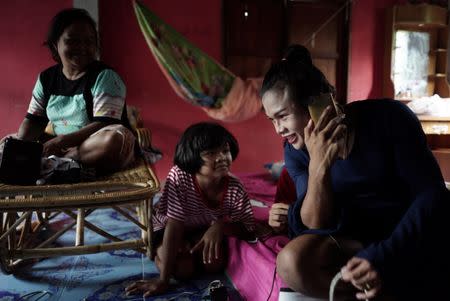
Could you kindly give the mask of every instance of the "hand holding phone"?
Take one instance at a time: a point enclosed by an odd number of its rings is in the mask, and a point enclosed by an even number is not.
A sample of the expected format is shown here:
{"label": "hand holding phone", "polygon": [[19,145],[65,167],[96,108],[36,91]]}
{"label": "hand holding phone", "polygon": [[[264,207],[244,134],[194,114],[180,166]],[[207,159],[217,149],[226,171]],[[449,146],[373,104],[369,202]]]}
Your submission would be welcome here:
{"label": "hand holding phone", "polygon": [[[330,110],[331,116],[322,117],[326,119],[321,120],[321,130],[327,129],[330,121],[335,120],[336,124],[331,128],[327,130],[332,131],[334,135],[338,125],[344,120],[346,116],[343,106],[337,103],[334,99],[332,93],[323,93],[318,96],[313,97],[313,101],[311,103],[308,107],[310,114],[315,126],[318,125],[320,119],[325,110],[328,106],[332,106],[333,110]],[[347,158],[350,149],[349,144],[351,140],[353,136],[349,136],[347,130],[347,126],[340,129],[341,133],[338,135],[339,139],[339,144],[341,149],[337,155],[344,159]]]}
{"label": "hand holding phone", "polygon": [[330,93],[321,93],[320,95],[316,96],[313,97],[313,99],[312,103],[308,105],[308,110],[309,108],[310,115],[316,125],[318,121],[324,110],[331,104],[334,108],[333,112],[335,116],[343,114],[343,111],[339,104],[336,103],[332,94]]}

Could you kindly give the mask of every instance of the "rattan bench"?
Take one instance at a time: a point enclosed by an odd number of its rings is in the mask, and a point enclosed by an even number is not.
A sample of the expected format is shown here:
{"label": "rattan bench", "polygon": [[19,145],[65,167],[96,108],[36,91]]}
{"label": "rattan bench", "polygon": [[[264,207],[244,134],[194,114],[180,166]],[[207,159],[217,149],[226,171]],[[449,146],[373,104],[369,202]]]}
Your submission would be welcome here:
{"label": "rattan bench", "polygon": [[[150,220],[152,213],[152,197],[159,189],[159,183],[150,166],[143,159],[139,159],[135,166],[127,170],[119,172],[93,182],[88,182],[73,184],[33,186],[15,186],[0,184],[0,266],[3,272],[12,273],[19,268],[25,259],[58,256],[88,254],[120,249],[134,249],[142,252],[151,257],[153,251],[151,244],[152,226]],[[134,239],[122,240],[84,219],[96,209],[105,207],[112,208],[141,229],[141,236]],[[44,228],[48,228],[53,219],[60,214],[65,214],[73,220],[44,241],[38,243],[34,243],[39,232]],[[73,246],[56,247],[50,245],[74,226],[76,230]],[[84,230],[87,228],[108,239],[107,243],[91,245],[84,245]]]}

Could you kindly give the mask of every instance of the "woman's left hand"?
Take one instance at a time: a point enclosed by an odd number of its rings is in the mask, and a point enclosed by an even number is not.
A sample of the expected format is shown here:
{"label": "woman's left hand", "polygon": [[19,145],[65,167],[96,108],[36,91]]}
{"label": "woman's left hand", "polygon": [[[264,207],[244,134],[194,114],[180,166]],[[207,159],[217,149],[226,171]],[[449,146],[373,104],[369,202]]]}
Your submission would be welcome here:
{"label": "woman's left hand", "polygon": [[362,291],[357,293],[356,296],[357,299],[362,300],[371,299],[375,297],[380,293],[381,287],[381,279],[378,273],[371,264],[368,260],[362,258],[354,257],[353,256],[341,270],[342,280],[346,282],[351,282],[353,286]]}
{"label": "woman's left hand", "polygon": [[206,263],[211,263],[218,259],[219,259],[221,246],[223,237],[223,222],[217,221],[212,224],[204,234],[198,243],[192,248],[190,252],[192,253],[198,250],[203,246],[203,261],[206,265]]}
{"label": "woman's left hand", "polygon": [[65,154],[64,147],[64,137],[63,135],[59,135],[44,143],[43,148],[43,154],[44,156],[48,156],[53,155],[61,157]]}

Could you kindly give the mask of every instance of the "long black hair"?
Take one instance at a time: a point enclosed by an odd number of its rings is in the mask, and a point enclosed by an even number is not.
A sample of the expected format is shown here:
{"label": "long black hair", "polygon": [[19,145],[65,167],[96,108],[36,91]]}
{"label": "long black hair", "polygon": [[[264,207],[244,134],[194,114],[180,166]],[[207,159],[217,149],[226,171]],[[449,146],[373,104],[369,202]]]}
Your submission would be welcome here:
{"label": "long black hair", "polygon": [[239,153],[239,146],[237,140],[229,131],[219,124],[210,122],[201,122],[192,125],[187,128],[182,135],[176,147],[174,159],[174,164],[184,171],[192,174],[198,172],[204,163],[201,154],[204,151],[216,149],[226,144],[230,147],[230,152],[234,161]]}
{"label": "long black hair", "polygon": [[55,46],[58,42],[59,39],[64,32],[66,28],[75,23],[79,22],[83,22],[91,26],[95,34],[96,40],[96,44],[98,44],[98,37],[96,25],[95,21],[93,19],[85,9],[75,8],[69,8],[61,11],[54,16],[51,21],[49,27],[44,45],[48,47],[54,60],[59,63],[60,60],[57,49]]}
{"label": "long black hair", "polygon": [[335,94],[335,89],[328,81],[322,72],[313,64],[311,55],[307,48],[301,45],[294,44],[288,47],[282,60],[272,65],[268,72],[265,75],[260,93],[261,98],[267,91],[274,89],[281,91],[288,89],[289,96],[296,106],[305,107],[312,102],[311,96],[316,96],[322,93],[331,93]]}

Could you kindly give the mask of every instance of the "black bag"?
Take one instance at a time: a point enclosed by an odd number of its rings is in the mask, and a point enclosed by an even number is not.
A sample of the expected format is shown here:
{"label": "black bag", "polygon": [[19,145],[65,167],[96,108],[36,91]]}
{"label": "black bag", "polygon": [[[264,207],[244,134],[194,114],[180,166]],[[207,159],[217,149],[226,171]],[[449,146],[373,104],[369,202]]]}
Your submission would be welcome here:
{"label": "black bag", "polygon": [[36,185],[36,180],[40,177],[41,160],[43,149],[42,143],[21,140],[10,137],[5,139],[3,151],[0,161],[0,182],[17,185]]}

